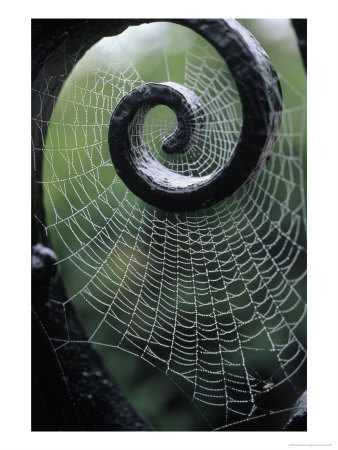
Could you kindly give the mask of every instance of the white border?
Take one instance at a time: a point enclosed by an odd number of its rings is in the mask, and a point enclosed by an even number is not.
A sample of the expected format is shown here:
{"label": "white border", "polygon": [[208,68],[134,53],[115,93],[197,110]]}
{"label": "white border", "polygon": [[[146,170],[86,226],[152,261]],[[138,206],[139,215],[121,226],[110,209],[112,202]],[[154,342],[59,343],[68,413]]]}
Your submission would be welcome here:
{"label": "white border", "polygon": [[[6,450],[74,450],[123,448],[140,450],[153,448],[170,449],[175,445],[180,449],[188,446],[194,449],[211,448],[235,450],[275,450],[288,448],[292,444],[302,445],[332,444],[332,448],[337,448],[337,342],[338,299],[336,281],[338,277],[337,263],[338,205],[337,197],[338,139],[337,95],[338,73],[338,2],[325,0],[312,6],[310,1],[242,1],[217,3],[208,1],[199,3],[171,0],[165,4],[159,0],[148,2],[95,1],[72,3],[68,0],[45,1],[6,3],[6,10],[2,12],[1,39],[1,153],[2,170],[1,233],[2,244],[1,271],[1,390],[0,447]],[[308,432],[276,433],[229,432],[221,433],[31,433],[30,428],[30,234],[30,23],[31,17],[204,17],[273,18],[296,17],[308,17],[308,183],[309,279],[308,283],[309,317],[309,411]]]}

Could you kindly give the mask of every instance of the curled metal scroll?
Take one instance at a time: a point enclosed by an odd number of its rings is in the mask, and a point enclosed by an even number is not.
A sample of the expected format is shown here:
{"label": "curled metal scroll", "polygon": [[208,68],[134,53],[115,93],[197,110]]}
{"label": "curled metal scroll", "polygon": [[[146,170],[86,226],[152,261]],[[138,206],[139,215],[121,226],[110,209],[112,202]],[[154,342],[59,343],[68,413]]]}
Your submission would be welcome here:
{"label": "curled metal scroll", "polygon": [[172,108],[176,114],[178,125],[176,131],[162,143],[162,149],[168,153],[182,153],[188,150],[192,138],[197,129],[203,125],[203,105],[198,97],[189,89],[176,83],[148,83],[133,90],[124,96],[112,114],[109,130],[108,138],[111,157],[118,174],[132,192],[145,201],[159,208],[171,211],[188,211],[208,207],[231,195],[257,175],[266,164],[277,137],[281,121],[282,95],[278,77],[271,61],[259,44],[249,32],[234,20],[183,20],[182,25],[187,25],[211,43],[225,60],[235,80],[241,101],[243,117],[240,135],[228,161],[223,167],[206,176],[194,177],[179,174],[166,168],[155,159],[140,137],[137,141],[138,151],[142,153],[137,158],[133,150],[133,144],[129,134],[130,126],[135,120],[140,120],[144,112],[157,105],[162,104]]}

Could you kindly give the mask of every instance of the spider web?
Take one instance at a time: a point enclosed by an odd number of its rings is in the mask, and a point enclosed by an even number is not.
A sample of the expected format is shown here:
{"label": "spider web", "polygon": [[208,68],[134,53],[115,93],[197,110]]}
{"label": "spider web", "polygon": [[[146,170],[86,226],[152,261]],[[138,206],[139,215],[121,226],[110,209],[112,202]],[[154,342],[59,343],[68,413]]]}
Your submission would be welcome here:
{"label": "spider web", "polygon": [[[157,107],[150,111],[143,126],[134,122],[130,128],[130,135],[140,136],[156,158],[165,166],[184,175],[201,176],[213,172],[226,163],[239,136],[242,121],[240,100],[232,78],[223,60],[212,47],[191,31],[176,25],[153,24],[139,27],[139,33],[146,27],[168,38],[153,39],[157,58],[152,75],[139,68],[139,57],[128,46],[128,33],[136,33],[132,28],[119,37],[103,39],[84,55],[65,82],[51,118],[44,154],[43,185],[47,218],[46,228],[56,252],[69,296],[62,301],[67,325],[67,307],[72,303],[83,319],[91,343],[120,349],[136,355],[165,373],[191,400],[212,429],[226,429],[236,424],[290,410],[295,400],[304,389],[304,379],[300,376],[306,358],[305,343],[305,245],[304,155],[305,98],[281,76],[283,88],[291,93],[292,104],[284,104],[281,132],[268,165],[257,177],[230,197],[213,207],[195,212],[169,213],[146,204],[135,196],[117,176],[110,158],[107,141],[111,112],[126,93],[145,82],[177,81],[192,89],[203,103],[205,122],[186,154],[166,155],[161,149],[161,143],[176,127],[176,118],[166,107]],[[182,60],[172,69],[170,51],[173,46],[168,37],[171,30],[179,34],[181,46],[176,52]],[[67,336],[50,336],[57,349],[72,341],[72,330],[67,327]]]}

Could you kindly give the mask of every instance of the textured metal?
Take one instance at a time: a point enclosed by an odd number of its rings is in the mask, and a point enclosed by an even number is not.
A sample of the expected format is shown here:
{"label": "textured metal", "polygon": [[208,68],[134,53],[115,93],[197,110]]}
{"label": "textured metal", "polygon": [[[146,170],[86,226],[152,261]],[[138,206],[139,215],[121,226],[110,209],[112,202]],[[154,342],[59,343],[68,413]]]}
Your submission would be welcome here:
{"label": "textured metal", "polygon": [[[188,149],[196,130],[203,126],[203,115],[202,104],[196,95],[189,89],[176,83],[170,82],[164,83],[148,83],[134,89],[123,97],[113,112],[110,124],[108,138],[111,155],[117,172],[122,160],[130,156],[123,151],[129,149],[120,149],[119,146],[124,144],[124,138],[128,131],[128,127],[133,120],[139,125],[143,125],[144,119],[147,112],[153,107],[159,105],[165,105],[173,109],[177,117],[178,126],[174,133],[164,140],[162,147],[166,154],[183,153]],[[138,142],[139,146],[143,145],[140,136]]]}
{"label": "textured metal", "polygon": [[[141,162],[133,156],[132,142],[128,133],[129,126],[140,112],[141,107],[149,108],[159,104],[163,104],[173,108],[177,115],[178,127],[172,138],[173,149],[164,143],[164,149],[169,153],[183,152],[194,131],[194,127],[183,127],[181,122],[185,117],[193,114],[195,96],[183,96],[185,100],[183,111],[178,111],[179,94],[177,87],[150,83],[135,89],[125,96],[113,112],[109,130],[109,145],[112,158],[118,174],[129,188],[143,200],[162,209],[173,211],[190,211],[208,207],[231,195],[254,177],[265,167],[277,137],[281,121],[282,95],[279,80],[271,61],[254,37],[235,20],[181,20],[176,22],[190,27],[211,43],[225,60],[233,76],[237,86],[242,105],[243,118],[240,136],[227,163],[220,169],[206,176],[198,177],[185,176],[167,169],[152,157],[149,150],[143,147]],[[197,106],[203,109],[203,104]]]}
{"label": "textured metal", "polygon": [[162,148],[167,154],[182,153],[187,151],[195,133],[203,124],[203,114],[200,100],[190,89],[171,82],[157,84],[148,83],[134,89],[123,98],[114,110],[110,124],[108,138],[111,156],[118,174],[132,191],[146,201],[151,202],[149,197],[153,198],[156,204],[157,192],[161,188],[165,194],[167,189],[180,189],[200,181],[199,177],[187,177],[174,172],[166,168],[155,159],[144,143],[141,136],[136,136],[134,144],[141,153],[141,157],[134,154],[128,133],[130,125],[135,121],[139,125],[143,123],[146,113],[153,107],[160,104],[170,107],[176,113],[178,125],[174,133],[163,141]]}

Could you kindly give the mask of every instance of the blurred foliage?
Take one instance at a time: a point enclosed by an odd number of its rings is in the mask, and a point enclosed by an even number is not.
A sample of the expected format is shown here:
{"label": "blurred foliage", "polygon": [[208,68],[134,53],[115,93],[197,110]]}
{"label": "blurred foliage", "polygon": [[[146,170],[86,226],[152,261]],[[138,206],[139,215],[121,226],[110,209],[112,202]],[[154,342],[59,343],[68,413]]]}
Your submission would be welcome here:
{"label": "blurred foliage", "polygon": [[[44,185],[48,226],[72,214],[72,209],[64,199],[64,194],[53,188],[53,180],[75,177],[79,167],[93,168],[100,165],[100,179],[104,186],[109,186],[115,176],[114,170],[106,163],[109,159],[108,143],[104,142],[90,156],[82,152],[81,161],[76,151],[66,160],[53,150],[60,148],[73,149],[83,147],[89,142],[99,142],[95,127],[81,127],[81,124],[109,123],[110,115],[100,111],[100,106],[112,111],[122,91],[128,92],[133,86],[130,70],[131,59],[135,69],[143,80],[157,82],[165,81],[169,78],[179,83],[184,82],[186,52],[189,46],[196,44],[195,53],[198,59],[198,50],[208,46],[211,53],[215,51],[203,38],[184,28],[168,24],[155,24],[153,33],[141,38],[142,27],[134,27],[123,34],[115,53],[115,62],[110,52],[109,65],[105,58],[105,50],[110,42],[108,37],[88,52],[81,62],[81,70],[76,66],[66,83],[54,110],[47,138],[43,180],[52,183]],[[208,426],[193,404],[170,379],[137,356],[106,346],[97,346],[97,350],[101,353],[107,366],[137,410],[158,430],[209,430]],[[253,33],[271,58],[278,72],[282,74],[282,86],[284,99],[289,108],[299,104],[300,95],[306,95],[306,77],[299,54],[294,33],[288,21],[246,20],[239,21]],[[74,295],[86,282],[86,275],[81,276],[81,263],[74,277],[74,268],[66,259],[61,265],[61,271],[69,296]],[[64,242],[72,241],[72,231],[68,226],[60,224],[57,233],[54,227],[49,229],[52,245],[61,260],[70,253]],[[85,196],[92,199],[99,188],[94,184],[86,183],[81,193],[67,186],[67,197],[71,203],[80,207]],[[91,308],[86,307],[75,298],[74,303],[90,335],[96,326],[98,318]],[[303,140],[304,160],[305,162],[306,138],[302,111],[296,110],[292,117],[294,128],[304,130]],[[150,112],[154,116],[160,116],[163,121],[170,120],[174,124],[173,114],[168,108],[159,107]],[[125,194],[125,187],[121,183],[116,185],[115,198],[109,199],[117,209]],[[132,236],[133,221],[126,230],[125,247],[115,249],[117,260],[127,253],[129,232]],[[259,358],[259,351],[252,358],[261,375],[270,371]],[[77,111],[68,107],[68,98],[89,106]],[[300,137],[291,135],[289,140],[285,140],[285,147],[298,145]],[[108,327],[99,338],[103,342],[110,342],[112,332]],[[119,64],[119,73],[123,73],[123,79],[109,72],[114,63]],[[84,241],[91,226],[83,219],[81,226]],[[103,97],[93,95],[91,91],[104,92],[106,98],[111,99],[109,104],[101,104]],[[123,270],[112,273],[112,282],[118,284],[123,274]],[[133,257],[139,261],[139,271],[144,263],[142,251]],[[98,69],[102,74],[101,87],[93,75]],[[305,233],[303,229],[299,242],[306,247]],[[81,247],[81,242],[73,241],[72,252]],[[74,91],[74,84],[85,87],[83,91]],[[281,186],[277,197],[282,199],[285,194]],[[299,261],[299,271],[304,270],[305,261]],[[273,213],[277,218],[280,213],[277,205]],[[277,161],[274,167],[275,171],[282,170]],[[101,221],[94,209],[95,221]],[[56,208],[58,216],[53,207],[58,204],[65,206]],[[234,291],[242,289],[239,285],[233,287]],[[299,205],[299,198],[295,198],[294,203]],[[167,50],[163,53],[163,41]],[[302,337],[305,342],[305,328]],[[110,78],[110,83],[103,83]],[[225,418],[220,418],[221,425]],[[61,209],[63,218],[59,216]]]}

